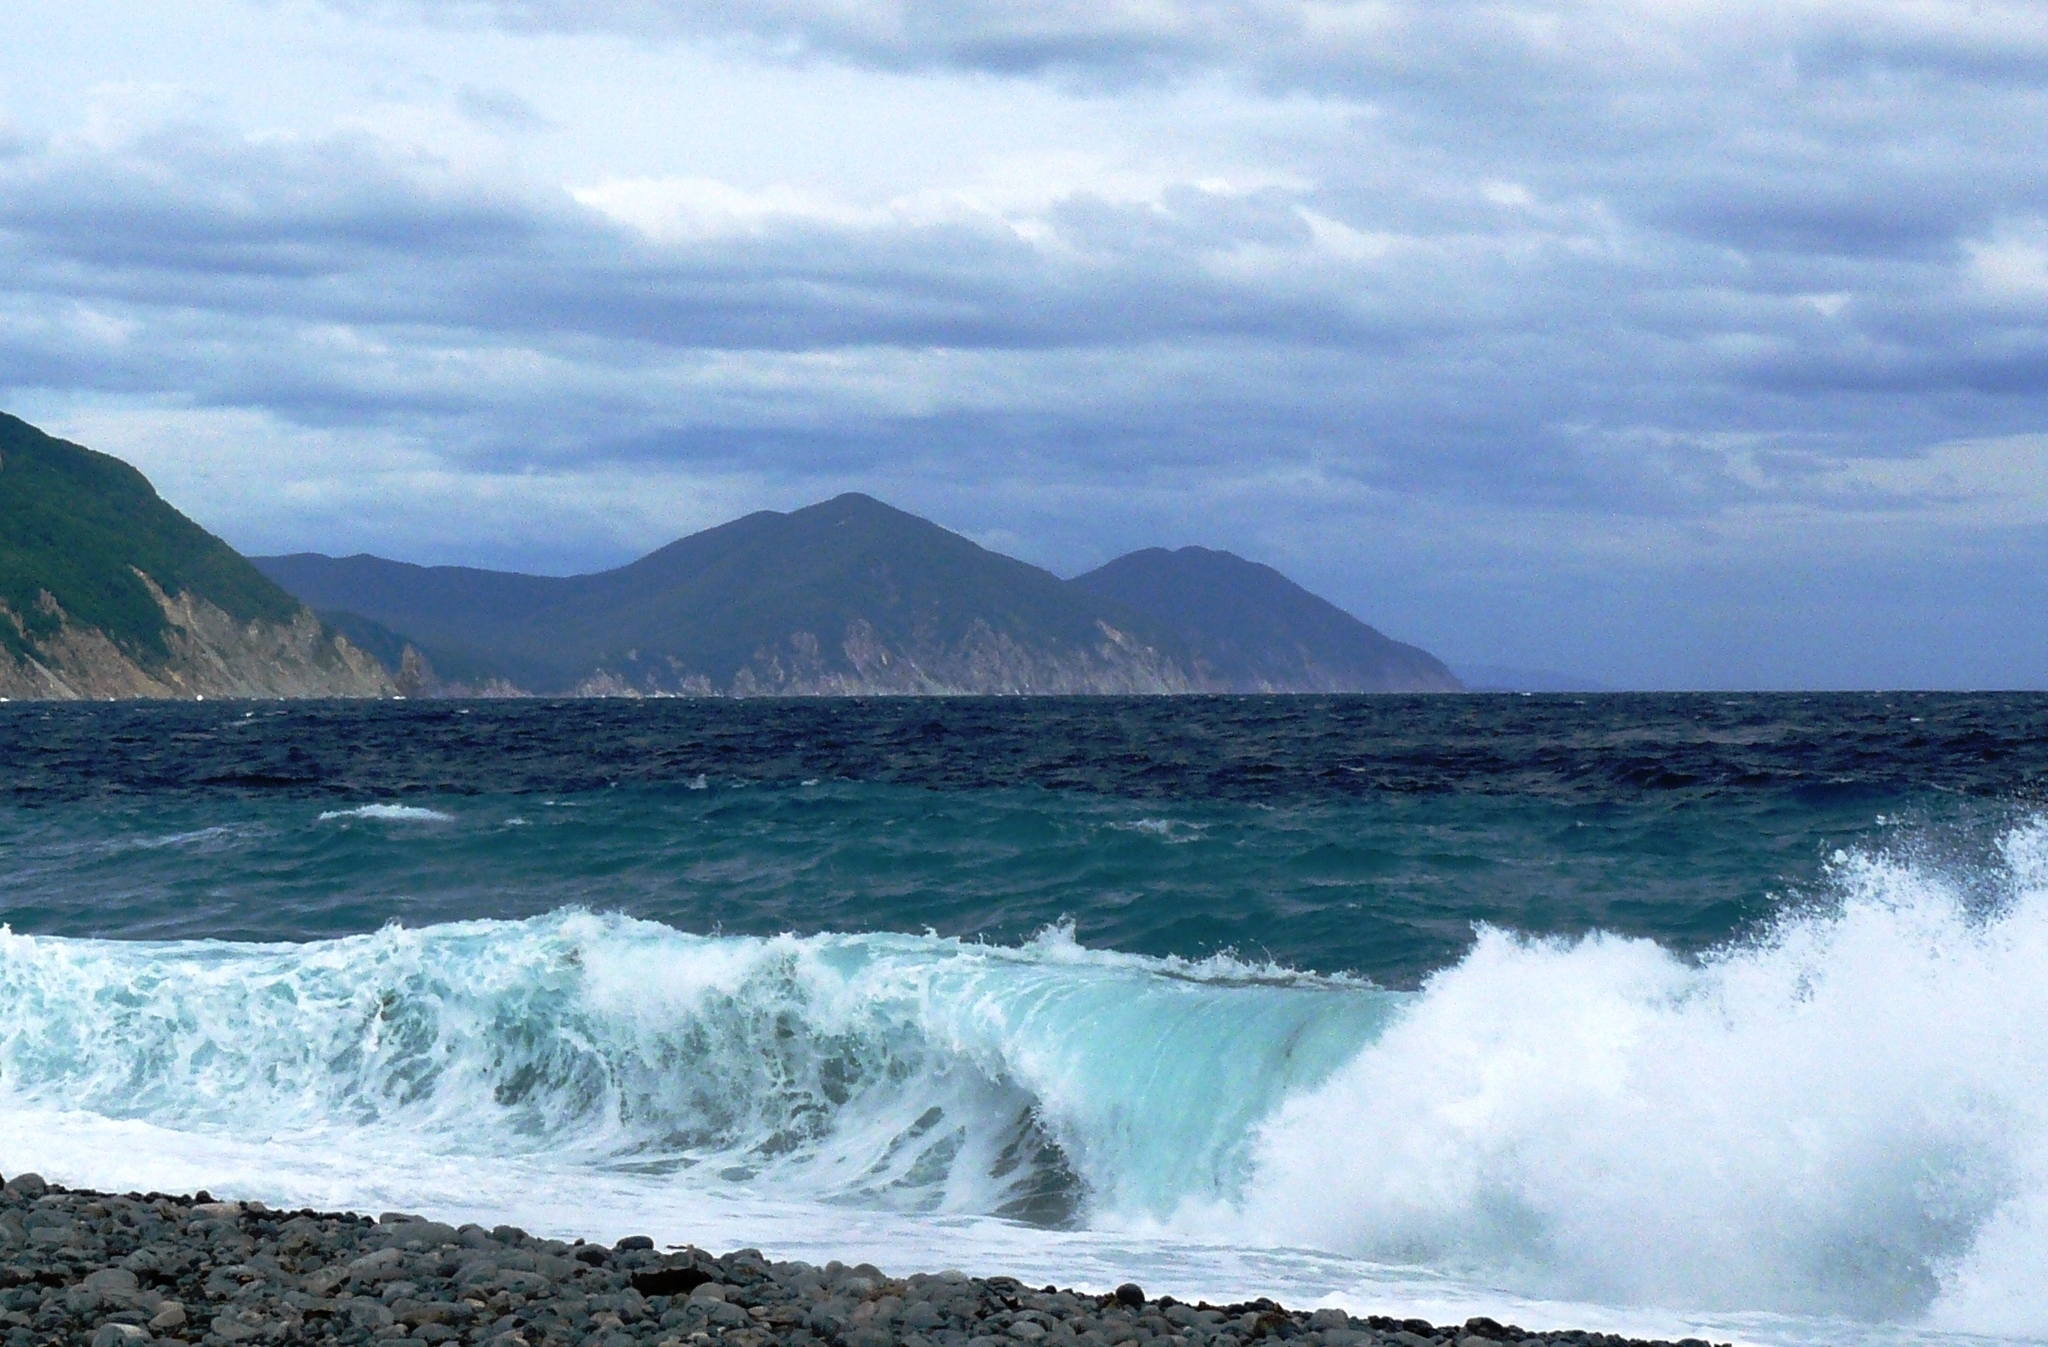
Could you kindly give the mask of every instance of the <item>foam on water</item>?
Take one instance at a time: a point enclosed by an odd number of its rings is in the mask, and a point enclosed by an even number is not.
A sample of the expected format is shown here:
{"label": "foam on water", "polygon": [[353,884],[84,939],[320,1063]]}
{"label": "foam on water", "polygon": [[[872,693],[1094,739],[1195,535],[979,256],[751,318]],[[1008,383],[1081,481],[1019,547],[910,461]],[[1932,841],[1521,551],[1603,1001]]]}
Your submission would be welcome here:
{"label": "foam on water", "polygon": [[0,935],[0,1160],[82,1185],[228,1190],[277,1202],[420,1209],[574,1233],[628,1232],[926,1267],[966,1262],[1050,1280],[1110,1282],[1132,1274],[1175,1294],[1261,1294],[1428,1313],[1785,1342],[1917,1340],[1924,1333],[2048,1334],[2048,823],[2010,832],[1994,875],[1959,875],[1905,856],[1841,855],[1831,870],[1832,899],[1698,963],[1632,939],[1532,940],[1489,929],[1469,956],[1410,995],[1223,958],[1196,963],[1084,949],[1063,928],[1009,949],[916,935],[717,938],[576,910],[518,922],[469,922],[302,944],[144,943]]}
{"label": "foam on water", "polygon": [[1833,905],[1785,918],[1764,938],[1691,965],[1642,940],[1535,941],[1487,930],[1468,959],[1434,978],[1399,1023],[1321,1086],[1288,1099],[1261,1127],[1241,1222],[1258,1237],[1434,1265],[1480,1269],[1528,1289],[1587,1299],[1897,1317],[1979,1332],[2048,1334],[2048,846],[2048,827],[2037,821],[2007,836],[1996,900],[1987,910],[1950,877],[1891,858],[1839,855]]}
{"label": "foam on water", "polygon": [[1169,844],[1182,844],[1202,840],[1206,830],[1202,825],[1166,818],[1147,817],[1135,820],[1110,822],[1107,827],[1114,831],[1141,833],[1156,837]]}
{"label": "foam on water", "polygon": [[319,821],[356,818],[373,820],[398,821],[454,822],[454,815],[426,807],[378,803],[348,809],[324,811],[317,816]]}

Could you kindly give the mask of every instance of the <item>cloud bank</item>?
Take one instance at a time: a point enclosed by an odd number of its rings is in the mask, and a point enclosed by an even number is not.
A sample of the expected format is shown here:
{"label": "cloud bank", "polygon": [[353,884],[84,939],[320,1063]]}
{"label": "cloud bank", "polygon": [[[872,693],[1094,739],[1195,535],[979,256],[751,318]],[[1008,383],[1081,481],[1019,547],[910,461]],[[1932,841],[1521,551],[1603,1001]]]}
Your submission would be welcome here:
{"label": "cloud bank", "polygon": [[[2000,616],[2041,598],[2048,550],[2048,188],[2036,147],[2048,81],[2048,17],[2032,6],[1897,4],[1039,3],[220,3],[213,42],[142,32],[127,53],[0,57],[0,386],[9,407],[142,463],[175,501],[245,548],[346,550],[561,570],[611,563],[730,514],[858,486],[1068,573],[1134,545],[1204,541],[1270,560],[1390,631],[1457,659],[1572,667],[1609,683],[1667,685],[2043,684],[2048,638]],[[99,0],[87,24],[152,20]]]}

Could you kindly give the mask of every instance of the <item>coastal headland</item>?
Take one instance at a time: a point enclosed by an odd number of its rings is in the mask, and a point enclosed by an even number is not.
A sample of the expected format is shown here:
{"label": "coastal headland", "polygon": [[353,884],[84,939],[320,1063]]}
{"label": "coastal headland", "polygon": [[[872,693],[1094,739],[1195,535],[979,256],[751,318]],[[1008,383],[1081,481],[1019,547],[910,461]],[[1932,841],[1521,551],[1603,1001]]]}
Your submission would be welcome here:
{"label": "coastal headland", "polygon": [[765,510],[677,540],[625,566],[582,576],[544,576],[313,554],[247,559],[168,504],[133,466],[0,413],[0,699],[510,697],[685,697],[1420,692],[1461,691],[1462,683],[1435,655],[1392,639],[1269,567],[1206,547],[1143,548],[1071,580],[984,548],[965,536],[855,492],[785,514]]}
{"label": "coastal headland", "polygon": [[1709,1347],[1695,1338],[1668,1345],[1580,1331],[1531,1332],[1484,1317],[1451,1326],[1334,1309],[1290,1310],[1268,1299],[1220,1305],[1148,1297],[1136,1284],[1097,1294],[951,1270],[894,1277],[869,1264],[779,1262],[751,1248],[716,1256],[691,1246],[657,1249],[649,1236],[627,1237],[610,1246],[537,1237],[510,1226],[453,1226],[411,1215],[288,1211],[214,1197],[70,1190],[24,1173],[0,1188],[0,1342],[41,1345],[454,1343],[509,1347],[1232,1347],[1283,1343],[1321,1347]]}

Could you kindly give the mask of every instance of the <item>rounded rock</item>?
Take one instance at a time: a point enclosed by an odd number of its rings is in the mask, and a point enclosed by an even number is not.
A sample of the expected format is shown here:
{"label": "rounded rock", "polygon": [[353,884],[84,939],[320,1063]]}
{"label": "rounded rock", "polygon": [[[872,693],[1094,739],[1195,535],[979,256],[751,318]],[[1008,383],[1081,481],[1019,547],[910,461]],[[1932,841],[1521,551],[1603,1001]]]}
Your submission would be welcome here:
{"label": "rounded rock", "polygon": [[1143,1306],[1146,1302],[1147,1298],[1141,1287],[1134,1283],[1127,1282],[1115,1288],[1114,1297],[1119,1303],[1133,1308]]}

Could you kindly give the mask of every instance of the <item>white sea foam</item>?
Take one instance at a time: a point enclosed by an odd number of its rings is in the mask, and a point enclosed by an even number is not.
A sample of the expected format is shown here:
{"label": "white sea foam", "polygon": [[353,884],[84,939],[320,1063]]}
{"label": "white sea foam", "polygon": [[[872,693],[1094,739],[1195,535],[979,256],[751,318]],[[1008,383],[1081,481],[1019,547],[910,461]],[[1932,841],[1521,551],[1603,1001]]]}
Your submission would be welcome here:
{"label": "white sea foam", "polygon": [[317,816],[319,821],[356,818],[387,821],[454,822],[454,815],[426,807],[383,803],[378,803],[340,810],[324,811]]}
{"label": "white sea foam", "polygon": [[1203,825],[1167,818],[1146,817],[1134,820],[1113,822],[1107,825],[1111,830],[1138,833],[1156,837],[1169,844],[1181,844],[1201,840],[1206,830]]}
{"label": "white sea foam", "polygon": [[1698,964],[1628,938],[1534,941],[1488,930],[1468,958],[1411,995],[1218,958],[1196,964],[1085,949],[1060,929],[1016,949],[905,935],[709,938],[586,912],[385,932],[305,945],[105,942],[0,934],[0,1158],[70,1182],[122,1188],[212,1187],[294,1204],[421,1209],[577,1233],[631,1232],[928,1268],[978,1258],[987,1269],[1212,1296],[1263,1292],[1445,1318],[1481,1311],[1530,1323],[1753,1341],[1901,1343],[1943,1333],[2043,1334],[2048,1320],[2048,825],[2011,832],[1997,874],[1963,878],[1884,856],[1843,856],[1832,870],[1836,902]]}
{"label": "white sea foam", "polygon": [[231,824],[212,826],[163,835],[122,839],[106,844],[109,850],[128,848],[154,850],[169,848],[186,848],[203,851],[225,849],[250,839],[267,835],[270,830],[260,825]]}
{"label": "white sea foam", "polygon": [[1486,930],[1469,958],[1435,978],[1399,1023],[1322,1086],[1289,1099],[1261,1128],[1241,1222],[1262,1239],[1483,1272],[1531,1291],[1602,1300],[1910,1318],[1957,1329],[2026,1334],[2048,1332],[2048,828],[2037,822],[2007,837],[1999,904],[1986,913],[1943,875],[1878,857],[1841,856],[1833,869],[1838,905],[1783,920],[1766,939],[1691,965],[1642,940],[1533,941]]}

